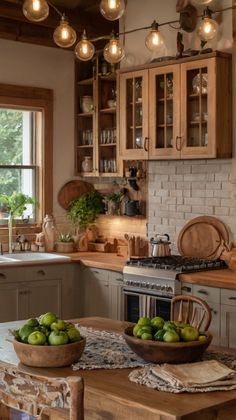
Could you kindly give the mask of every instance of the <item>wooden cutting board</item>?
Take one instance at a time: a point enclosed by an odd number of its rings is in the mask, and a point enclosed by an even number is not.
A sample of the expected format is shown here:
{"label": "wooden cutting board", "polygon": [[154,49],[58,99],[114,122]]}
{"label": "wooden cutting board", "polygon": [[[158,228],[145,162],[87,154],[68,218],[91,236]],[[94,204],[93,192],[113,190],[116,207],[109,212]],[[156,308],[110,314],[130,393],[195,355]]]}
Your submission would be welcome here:
{"label": "wooden cutting board", "polygon": [[181,255],[186,256],[200,258],[215,259],[219,258],[224,248],[224,244],[229,245],[229,233],[225,225],[221,221],[216,218],[212,216],[201,216],[195,218],[190,221],[184,226],[180,232],[177,245],[179,251]]}
{"label": "wooden cutting board", "polygon": [[63,207],[66,211],[69,207],[71,202],[82,195],[88,192],[94,191],[94,186],[91,184],[87,182],[80,180],[73,180],[68,182],[60,189],[60,190],[58,194],[58,201],[61,207]]}

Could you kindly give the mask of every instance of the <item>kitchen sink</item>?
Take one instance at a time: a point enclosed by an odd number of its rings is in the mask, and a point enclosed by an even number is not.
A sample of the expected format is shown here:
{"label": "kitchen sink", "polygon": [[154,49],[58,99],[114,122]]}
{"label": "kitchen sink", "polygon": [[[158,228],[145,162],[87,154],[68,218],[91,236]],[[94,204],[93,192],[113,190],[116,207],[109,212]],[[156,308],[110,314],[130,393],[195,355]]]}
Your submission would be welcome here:
{"label": "kitchen sink", "polygon": [[70,261],[71,259],[70,257],[62,255],[59,255],[51,253],[29,252],[24,252],[20,253],[16,253],[0,255],[0,264],[3,263],[17,264],[22,263],[28,262],[32,263],[51,262],[55,262]]}

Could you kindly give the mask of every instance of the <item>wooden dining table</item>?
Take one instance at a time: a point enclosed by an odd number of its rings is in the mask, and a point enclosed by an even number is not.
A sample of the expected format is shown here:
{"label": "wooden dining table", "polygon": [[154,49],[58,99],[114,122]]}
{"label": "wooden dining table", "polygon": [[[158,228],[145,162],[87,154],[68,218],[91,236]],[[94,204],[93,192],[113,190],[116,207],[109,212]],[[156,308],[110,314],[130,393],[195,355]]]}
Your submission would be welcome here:
{"label": "wooden dining table", "polygon": [[[74,370],[70,367],[56,368],[34,368],[25,366],[20,363],[16,364],[15,360],[0,361],[0,367],[6,366],[14,366],[18,373],[23,376],[29,374],[43,376],[50,378],[78,376],[82,377],[84,381],[84,407],[85,419],[90,420],[193,420],[236,420],[236,390],[199,393],[191,394],[187,393],[177,394],[162,392],[131,382],[128,377],[131,369],[105,369],[83,370]],[[127,322],[116,321],[105,318],[91,317],[72,320],[82,326],[118,333],[121,333],[128,324]],[[3,335],[7,328],[15,328],[16,324],[14,322],[0,324],[0,335]],[[236,351],[232,351],[236,355]]]}

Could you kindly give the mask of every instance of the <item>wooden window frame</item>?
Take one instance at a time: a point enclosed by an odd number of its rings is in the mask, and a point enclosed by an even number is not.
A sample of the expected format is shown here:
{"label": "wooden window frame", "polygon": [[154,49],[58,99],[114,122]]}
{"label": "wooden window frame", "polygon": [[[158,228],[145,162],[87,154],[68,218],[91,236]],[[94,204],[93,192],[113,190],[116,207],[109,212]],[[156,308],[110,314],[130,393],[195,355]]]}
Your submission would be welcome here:
{"label": "wooden window frame", "polygon": [[0,107],[21,108],[32,110],[41,111],[43,116],[43,124],[42,143],[38,144],[36,140],[36,164],[39,168],[37,176],[38,176],[38,195],[37,193],[39,204],[38,215],[36,223],[37,225],[41,225],[45,214],[52,214],[53,206],[53,90],[34,87],[0,84]]}

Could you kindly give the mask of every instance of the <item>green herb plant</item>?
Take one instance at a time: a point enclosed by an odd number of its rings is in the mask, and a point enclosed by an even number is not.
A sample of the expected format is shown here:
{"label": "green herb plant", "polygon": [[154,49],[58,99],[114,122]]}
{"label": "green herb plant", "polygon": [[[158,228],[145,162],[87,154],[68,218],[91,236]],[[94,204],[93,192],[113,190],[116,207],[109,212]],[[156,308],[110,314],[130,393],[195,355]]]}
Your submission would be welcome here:
{"label": "green herb plant", "polygon": [[22,193],[18,193],[14,192],[13,193],[10,197],[6,194],[4,194],[0,195],[0,204],[5,210],[8,213],[10,217],[14,218],[17,216],[23,216],[24,212],[27,208],[27,204],[36,204],[36,200]]}
{"label": "green herb plant", "polygon": [[58,240],[59,242],[68,243],[74,242],[74,240],[71,234],[63,234],[61,233],[58,238]]}
{"label": "green herb plant", "polygon": [[112,201],[113,203],[120,204],[124,196],[125,195],[121,192],[117,192],[119,193],[111,193],[106,196],[106,198],[108,201]]}
{"label": "green herb plant", "polygon": [[75,225],[79,224],[79,228],[85,229],[89,225],[94,222],[99,213],[103,213],[104,209],[102,200],[103,198],[101,194],[97,191],[93,191],[84,194],[77,199],[73,200],[69,208],[68,213],[68,217],[71,222]]}

